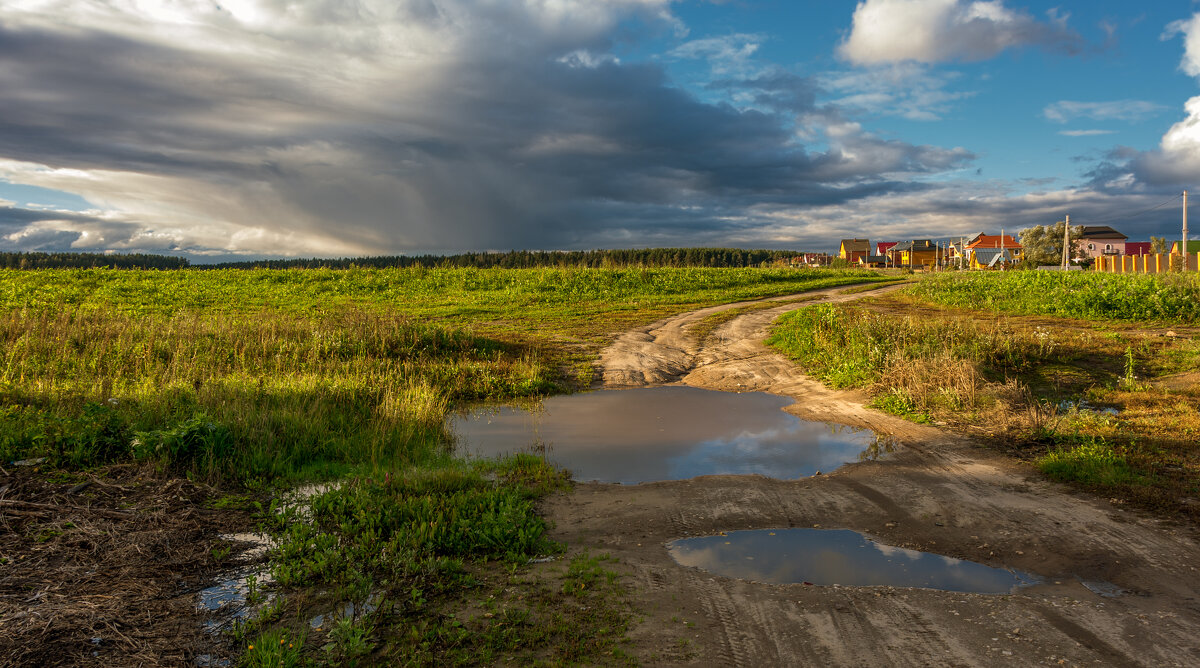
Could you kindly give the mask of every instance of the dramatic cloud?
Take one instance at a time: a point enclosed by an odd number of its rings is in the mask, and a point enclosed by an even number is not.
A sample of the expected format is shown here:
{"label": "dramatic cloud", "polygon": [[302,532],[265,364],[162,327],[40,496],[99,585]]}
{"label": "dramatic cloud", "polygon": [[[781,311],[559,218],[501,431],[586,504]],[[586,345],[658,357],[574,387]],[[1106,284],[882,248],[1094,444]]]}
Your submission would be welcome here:
{"label": "dramatic cloud", "polygon": [[839,53],[846,60],[857,65],[870,65],[906,61],[929,63],[953,61],[975,61],[991,58],[1007,48],[1028,45],[1071,53],[1083,50],[1082,39],[1066,26],[1066,17],[1050,11],[1045,22],[1039,21],[1025,13],[1009,9],[1001,1],[923,0],[866,0],[857,5],[850,34],[840,46]]}
{"label": "dramatic cloud", "polygon": [[[495,248],[580,248],[622,245],[729,243],[764,238],[758,208],[824,206],[919,188],[910,177],[960,168],[973,157],[968,151],[884,140],[814,104],[814,86],[806,78],[744,66],[758,43],[753,36],[685,42],[673,57],[706,58],[721,75],[712,90],[736,91],[755,103],[747,107],[702,101],[673,85],[660,65],[621,62],[612,52],[613,34],[632,21],[686,34],[665,0],[581,0],[486,2],[467,0],[368,0],[300,3],[248,0],[159,4],[73,0],[14,0],[0,10],[0,179],[78,194],[96,208],[93,214],[0,217],[0,248],[147,249],[313,255],[338,255]],[[813,140],[807,146],[798,138],[797,117]]]}
{"label": "dramatic cloud", "polygon": [[[1092,171],[1092,181],[1094,185],[1108,189],[1149,186],[1162,188],[1195,186],[1200,169],[1200,95],[1189,99],[1185,104],[1186,118],[1174,124],[1165,134],[1156,150],[1141,152],[1129,151],[1111,156]],[[1184,37],[1185,49],[1180,68],[1190,75],[1200,77],[1200,13],[1189,19],[1170,23],[1163,35],[1164,39],[1180,34]]]}
{"label": "dramatic cloud", "polygon": [[1043,115],[1050,121],[1064,123],[1081,118],[1099,121],[1114,120],[1136,122],[1157,114],[1167,108],[1162,105],[1145,101],[1133,100],[1122,100],[1103,102],[1085,102],[1065,100],[1053,103],[1044,108]]}

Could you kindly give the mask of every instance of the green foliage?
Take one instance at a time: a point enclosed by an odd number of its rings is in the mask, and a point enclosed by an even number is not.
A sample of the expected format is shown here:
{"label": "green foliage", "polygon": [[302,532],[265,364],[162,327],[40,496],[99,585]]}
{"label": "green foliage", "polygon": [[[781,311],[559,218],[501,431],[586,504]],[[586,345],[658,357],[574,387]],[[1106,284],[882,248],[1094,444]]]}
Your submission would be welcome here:
{"label": "green foliage", "polygon": [[240,668],[289,668],[307,665],[302,653],[305,640],[304,636],[285,629],[273,629],[262,634],[247,644],[247,648],[238,661]]}
{"label": "green foliage", "polygon": [[8,404],[0,406],[0,461],[47,457],[54,466],[72,469],[80,469],[103,465],[127,456],[132,435],[128,420],[122,412],[109,405],[88,403],[78,408],[73,407],[57,412],[33,405]]}
{"label": "green foliage", "polygon": [[929,416],[919,411],[910,396],[905,391],[893,389],[873,398],[869,405],[875,408],[888,413],[909,419],[915,422],[926,424],[930,422]]}
{"label": "green foliage", "polygon": [[177,473],[196,471],[206,476],[217,477],[234,451],[233,435],[228,427],[214,423],[205,416],[197,415],[170,428],[137,433],[132,445],[133,457],[138,460],[152,459],[158,462],[165,468]]}
{"label": "green foliage", "polygon": [[1066,482],[1075,482],[1089,486],[1116,487],[1120,486],[1145,484],[1145,478],[1132,470],[1126,459],[1102,438],[1095,437],[1086,439],[1075,439],[1083,441],[1070,447],[1060,447],[1039,458],[1036,463],[1040,470],[1053,479]]}
{"label": "green foliage", "polygon": [[937,304],[965,308],[982,308],[1017,314],[1043,315],[1100,320],[1111,319],[1137,321],[1193,322],[1200,318],[1200,275],[1193,274],[1164,276],[1078,272],[1032,272],[974,272],[962,274],[935,274],[908,289],[913,295]]}
{"label": "green foliage", "polygon": [[783,250],[749,250],[725,248],[658,248],[654,249],[622,249],[582,251],[538,251],[474,252],[445,256],[432,255],[363,257],[334,259],[324,258],[281,260],[262,260],[204,265],[195,268],[239,268],[302,269],[329,268],[333,269],[422,267],[429,268],[542,268],[699,267],[741,268],[788,260],[798,252]]}
{"label": "green foliage", "polygon": [[94,253],[62,252],[47,253],[43,252],[0,252],[0,268],[27,270],[61,268],[101,268],[124,269],[182,269],[188,267],[190,263],[186,258],[135,253],[109,254]]}
{"label": "green foliage", "polygon": [[[1032,266],[1045,265],[1060,265],[1062,260],[1065,222],[1059,221],[1053,225],[1045,226],[1035,226],[1021,230],[1020,239],[1025,263]],[[1072,248],[1070,257],[1074,258],[1078,256],[1079,243],[1078,238],[1082,231],[1082,227],[1073,225],[1070,231]]]}
{"label": "green foliage", "polygon": [[[310,515],[306,522],[285,517],[286,530],[276,553],[275,579],[283,585],[335,585],[351,591],[368,590],[377,582],[410,582],[412,586],[425,587],[438,578],[456,572],[461,557],[518,560],[558,549],[544,538],[545,524],[532,509],[534,491],[522,485],[493,482],[474,470],[457,465],[432,469],[415,468],[379,479],[356,480],[314,497],[309,503]],[[544,478],[553,475],[552,470],[543,473]]]}

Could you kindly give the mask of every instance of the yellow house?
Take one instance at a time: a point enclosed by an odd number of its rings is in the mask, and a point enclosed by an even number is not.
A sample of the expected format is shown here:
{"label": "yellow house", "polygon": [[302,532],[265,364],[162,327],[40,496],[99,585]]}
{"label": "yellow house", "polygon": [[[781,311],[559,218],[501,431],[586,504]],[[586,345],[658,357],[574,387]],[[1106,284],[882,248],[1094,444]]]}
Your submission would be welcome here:
{"label": "yellow house", "polygon": [[868,239],[844,239],[840,241],[839,253],[839,257],[853,263],[857,263],[863,260],[870,255],[870,244]]}
{"label": "yellow house", "polygon": [[930,267],[936,264],[938,255],[938,250],[936,246],[930,239],[899,242],[889,250],[889,257],[893,266],[904,268],[911,268]]}

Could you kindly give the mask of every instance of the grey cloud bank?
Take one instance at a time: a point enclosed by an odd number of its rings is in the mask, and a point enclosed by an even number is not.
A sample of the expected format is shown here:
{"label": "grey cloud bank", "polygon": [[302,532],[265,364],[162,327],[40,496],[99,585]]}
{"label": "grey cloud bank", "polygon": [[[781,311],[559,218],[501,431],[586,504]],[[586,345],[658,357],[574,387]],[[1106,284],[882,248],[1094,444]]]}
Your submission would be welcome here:
{"label": "grey cloud bank", "polygon": [[[143,6],[76,1],[15,0],[0,9],[0,179],[78,194],[93,207],[88,212],[0,209],[0,250],[105,250],[270,255],[347,255],[479,249],[721,245],[822,248],[870,223],[899,234],[974,228],[993,216],[1044,222],[1046,197],[1013,196],[999,187],[984,195],[969,177],[950,178],[976,158],[968,149],[914,144],[866,132],[852,116],[867,100],[821,105],[817,80],[782,71],[735,66],[754,52],[726,51],[723,42],[693,42],[688,57],[721,57],[727,64],[707,87],[753,101],[745,106],[701,100],[672,81],[661,63],[619,61],[612,44],[642,29],[686,33],[665,0],[590,0],[479,2],[452,0],[182,3]],[[1060,21],[1035,21],[1021,13],[986,13],[968,16],[973,30],[992,30],[991,44],[1038,40],[1069,45],[1073,38]],[[901,78],[921,83],[927,103],[953,100],[918,70]]]}

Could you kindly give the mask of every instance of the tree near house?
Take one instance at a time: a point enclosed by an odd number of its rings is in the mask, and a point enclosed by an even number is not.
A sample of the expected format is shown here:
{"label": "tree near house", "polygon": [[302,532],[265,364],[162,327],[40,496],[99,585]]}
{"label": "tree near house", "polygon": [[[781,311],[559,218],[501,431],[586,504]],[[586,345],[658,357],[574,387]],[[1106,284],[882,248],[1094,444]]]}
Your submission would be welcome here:
{"label": "tree near house", "polygon": [[1160,237],[1150,236],[1151,252],[1153,254],[1165,254],[1169,252],[1169,248],[1167,240],[1165,237]]}
{"label": "tree near house", "polygon": [[[1057,265],[1061,263],[1065,222],[1060,221],[1052,225],[1040,225],[1020,230],[1020,242],[1024,249],[1024,258],[1026,263],[1034,265]],[[1082,226],[1072,226],[1070,231],[1071,237],[1071,256],[1075,257],[1079,250],[1077,236],[1082,233]]]}

